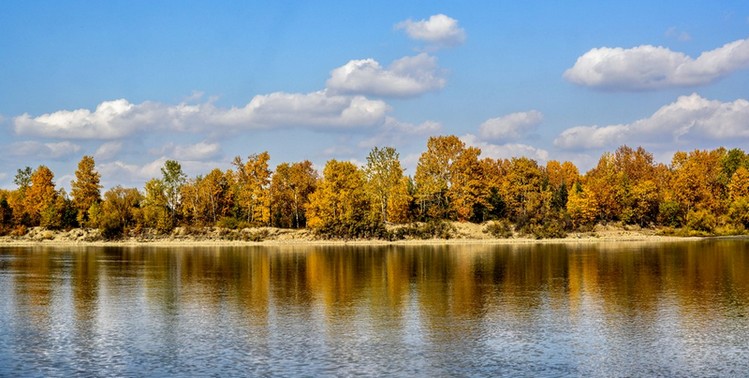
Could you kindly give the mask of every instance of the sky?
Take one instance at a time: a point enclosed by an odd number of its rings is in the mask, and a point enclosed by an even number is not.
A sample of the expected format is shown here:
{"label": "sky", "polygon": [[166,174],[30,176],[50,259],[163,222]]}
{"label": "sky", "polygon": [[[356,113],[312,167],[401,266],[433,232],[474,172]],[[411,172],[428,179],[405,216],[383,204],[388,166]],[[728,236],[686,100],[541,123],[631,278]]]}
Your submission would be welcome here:
{"label": "sky", "polygon": [[67,189],[82,155],[93,155],[105,189],[118,185],[141,188],[148,179],[158,177],[166,159],[178,160],[189,177],[230,168],[234,157],[269,151],[272,168],[281,163],[311,160],[320,171],[330,158],[362,164],[373,147],[395,146],[408,175],[412,175],[429,136],[455,135],[490,158],[530,157],[542,164],[549,160],[572,161],[584,172],[593,167],[603,153],[624,145],[645,147],[660,162],[669,163],[674,152],[720,147],[749,149],[749,2],[743,1],[401,1],[115,1],[7,1],[0,4],[0,186],[10,190],[18,168],[46,165],[54,171],[57,185]]}

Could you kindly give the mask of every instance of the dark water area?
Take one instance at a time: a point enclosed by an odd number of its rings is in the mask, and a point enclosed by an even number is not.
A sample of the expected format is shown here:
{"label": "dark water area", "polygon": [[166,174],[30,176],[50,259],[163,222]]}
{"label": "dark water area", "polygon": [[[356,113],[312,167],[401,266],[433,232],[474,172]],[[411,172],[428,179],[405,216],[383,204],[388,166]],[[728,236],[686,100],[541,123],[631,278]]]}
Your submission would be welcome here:
{"label": "dark water area", "polygon": [[177,248],[131,247],[84,248],[0,247],[0,376],[307,376],[746,376],[749,372],[749,240],[714,240],[679,243],[567,244],[486,246],[284,247]]}

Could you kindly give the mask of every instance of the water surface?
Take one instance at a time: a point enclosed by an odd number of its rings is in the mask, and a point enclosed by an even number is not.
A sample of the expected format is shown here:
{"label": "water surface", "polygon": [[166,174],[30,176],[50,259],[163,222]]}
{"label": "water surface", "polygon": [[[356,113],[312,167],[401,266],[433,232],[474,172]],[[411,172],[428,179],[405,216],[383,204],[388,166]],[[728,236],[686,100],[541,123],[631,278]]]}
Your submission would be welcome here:
{"label": "water surface", "polygon": [[741,239],[659,244],[565,244],[553,245],[381,247],[105,248],[0,248],[0,376],[68,376],[77,374],[104,376],[264,375],[475,376],[517,375],[526,376],[668,376],[745,375],[749,368],[749,241]]}

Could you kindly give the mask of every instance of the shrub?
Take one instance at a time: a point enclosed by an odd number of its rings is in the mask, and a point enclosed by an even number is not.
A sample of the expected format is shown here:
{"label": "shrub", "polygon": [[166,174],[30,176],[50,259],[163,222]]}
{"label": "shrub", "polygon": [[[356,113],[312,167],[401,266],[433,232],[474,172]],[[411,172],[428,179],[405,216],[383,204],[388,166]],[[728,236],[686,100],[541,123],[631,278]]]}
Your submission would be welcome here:
{"label": "shrub", "polygon": [[702,232],[709,233],[713,232],[717,224],[715,216],[707,210],[698,210],[696,211],[690,211],[687,215],[687,227],[691,230]]}
{"label": "shrub", "polygon": [[502,219],[503,220],[489,222],[484,230],[485,233],[488,233],[495,238],[509,238],[513,236],[512,226],[508,220]]}
{"label": "shrub", "polygon": [[677,202],[673,201],[666,201],[659,204],[659,212],[658,219],[661,224],[671,227],[681,227],[683,222],[683,212],[680,206]]}
{"label": "shrub", "polygon": [[390,234],[390,240],[415,239],[422,239],[422,240],[435,238],[450,239],[456,231],[455,227],[450,222],[439,220],[431,220],[428,222],[419,224],[417,223],[409,225],[405,227],[399,228]]}
{"label": "shrub", "polygon": [[315,230],[316,235],[324,239],[354,239],[358,238],[369,239],[389,239],[391,238],[384,225],[381,221],[375,220],[373,221],[364,220],[356,222],[333,222]]}

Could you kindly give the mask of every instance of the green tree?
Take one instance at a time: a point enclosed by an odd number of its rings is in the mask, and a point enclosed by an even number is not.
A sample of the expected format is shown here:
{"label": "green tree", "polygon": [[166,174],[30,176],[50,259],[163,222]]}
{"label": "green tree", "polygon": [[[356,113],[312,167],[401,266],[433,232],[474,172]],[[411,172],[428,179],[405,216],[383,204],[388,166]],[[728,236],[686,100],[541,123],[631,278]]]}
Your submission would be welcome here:
{"label": "green tree", "polygon": [[169,202],[166,189],[163,180],[157,179],[152,179],[145,183],[145,195],[142,200],[142,211],[143,225],[155,229],[160,232],[165,233],[172,230],[174,227],[173,219],[170,215]]}
{"label": "green tree", "polygon": [[181,203],[181,188],[186,182],[187,176],[182,170],[180,163],[174,160],[167,160],[161,169],[164,194],[166,201],[166,206],[169,213],[171,224],[176,224],[176,215],[178,214]]}
{"label": "green tree", "polygon": [[[104,198],[101,204],[101,211],[95,210],[92,213],[97,215],[91,217],[98,221],[98,226],[106,238],[116,238],[120,237],[138,224],[140,207],[143,198],[140,192],[134,188],[124,188],[121,186],[117,186],[104,193]],[[93,205],[94,209],[99,205],[95,204]]]}

